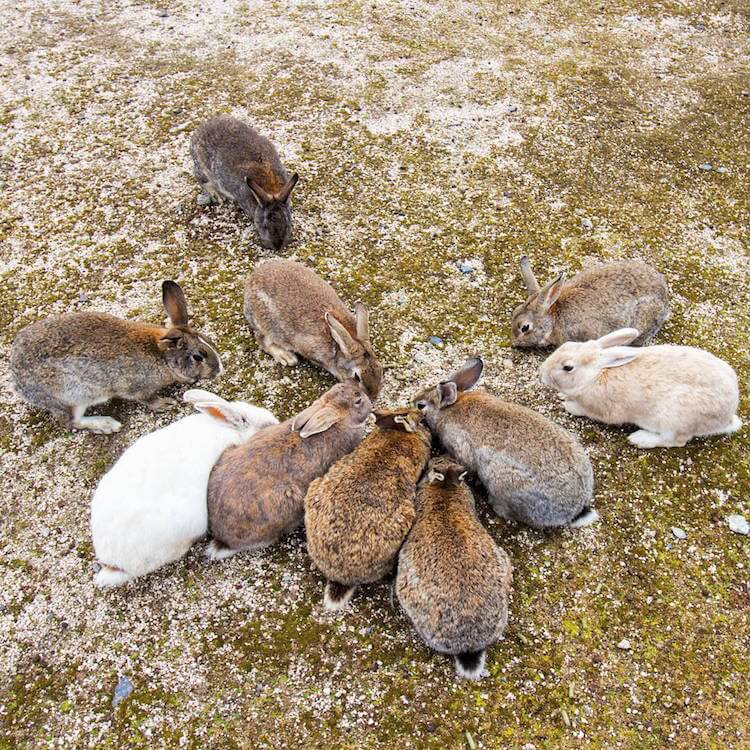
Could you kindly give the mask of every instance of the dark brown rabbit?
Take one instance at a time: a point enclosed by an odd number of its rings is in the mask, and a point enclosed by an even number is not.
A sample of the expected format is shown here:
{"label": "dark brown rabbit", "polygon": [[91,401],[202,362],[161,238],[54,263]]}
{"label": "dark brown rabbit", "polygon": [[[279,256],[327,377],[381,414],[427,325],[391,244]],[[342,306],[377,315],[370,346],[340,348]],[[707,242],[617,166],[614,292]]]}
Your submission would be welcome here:
{"label": "dark brown rabbit", "polygon": [[334,462],[354,449],[364,436],[366,420],[371,411],[371,403],[365,392],[353,380],[334,386],[304,411],[283,423],[262,429],[243,445],[227,449],[211,472],[208,489],[209,532],[214,537],[205,554],[212,559],[224,559],[244,549],[257,549],[270,545],[303,521],[303,500],[311,482],[326,472]]}
{"label": "dark brown rabbit", "polygon": [[261,242],[265,246],[278,252],[289,242],[292,230],[290,195],[300,177],[295,172],[290,179],[273,144],[246,123],[227,115],[219,115],[202,124],[191,138],[191,155],[193,159],[195,176],[203,191],[198,200],[199,204],[206,205],[213,199],[220,201],[227,199],[237,203],[253,221]]}
{"label": "dark brown rabbit", "polygon": [[188,308],[183,292],[174,281],[165,281],[162,286],[163,303],[171,322],[170,328],[121,319],[102,313],[75,313],[44,319],[22,329],[15,338],[11,352],[10,368],[16,391],[31,405],[50,412],[68,426],[104,434],[118,431],[122,425],[110,416],[84,416],[87,408],[118,398],[140,402],[157,411],[175,403],[174,399],[159,398],[154,395],[163,388],[176,383],[193,383],[214,377],[223,371],[214,343],[188,326]]}
{"label": "dark brown rabbit", "polygon": [[502,636],[508,621],[508,601],[512,579],[512,566],[507,553],[496,544],[476,517],[472,492],[464,482],[465,469],[448,457],[442,456],[431,461],[426,477],[420,484],[417,496],[417,519],[399,555],[396,590],[399,601],[422,639],[434,650],[455,656],[457,674],[470,680],[483,677],[486,648]]}
{"label": "dark brown rabbit", "polygon": [[312,482],[305,499],[305,521],[309,553],[316,567],[328,578],[323,601],[327,609],[339,609],[345,607],[356,586],[376,581],[388,574],[394,567],[397,554],[415,518],[414,502],[417,482],[430,456],[431,436],[428,429],[420,424],[422,416],[418,410],[398,409],[375,412],[377,428],[350,454],[336,463],[325,476]]}

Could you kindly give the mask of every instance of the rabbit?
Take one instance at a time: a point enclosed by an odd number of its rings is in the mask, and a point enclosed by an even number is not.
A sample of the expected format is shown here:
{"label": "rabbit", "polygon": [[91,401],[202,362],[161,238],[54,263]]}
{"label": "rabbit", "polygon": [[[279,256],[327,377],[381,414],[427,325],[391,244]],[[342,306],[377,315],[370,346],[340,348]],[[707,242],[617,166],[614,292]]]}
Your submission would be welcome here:
{"label": "rabbit", "polygon": [[655,335],[670,314],[668,291],[663,275],[642,261],[611,262],[582,271],[567,282],[563,273],[540,289],[525,255],[519,262],[529,297],[513,313],[511,327],[512,344],[517,347],[555,347],[567,341],[584,341],[601,336],[615,328],[633,326],[644,332],[634,344],[643,346]]}
{"label": "rabbit", "polygon": [[379,392],[383,371],[370,342],[368,311],[362,303],[357,302],[353,316],[331,286],[313,271],[302,264],[289,260],[273,259],[259,265],[246,280],[244,292],[244,313],[262,348],[281,364],[291,366],[297,363],[295,352],[317,364],[341,381],[352,377],[360,382],[373,400]]}
{"label": "rabbit", "polygon": [[155,397],[158,391],[176,383],[195,383],[204,379],[212,379],[224,371],[215,344],[189,327],[187,303],[180,287],[173,281],[164,281],[162,285],[163,304],[169,316],[168,327],[120,319],[104,313],[80,312],[51,317],[28,325],[17,334],[11,348],[10,367],[14,386],[19,395],[32,406],[48,411],[69,427],[106,435],[119,431],[122,424],[108,416],[83,416],[88,408],[118,398],[140,402],[156,412],[176,403],[175,399]]}
{"label": "rabbit", "polygon": [[311,484],[304,501],[308,551],[314,563],[327,579],[323,603],[328,610],[345,608],[357,586],[378,580],[393,570],[398,552],[415,519],[414,503],[417,483],[430,457],[431,435],[427,427],[420,424],[422,417],[418,410],[398,409],[374,412],[377,426],[353,452],[338,461],[324,477],[317,479]]}
{"label": "rabbit", "polygon": [[203,191],[198,200],[199,205],[208,205],[213,198],[220,202],[225,199],[235,202],[253,221],[261,243],[266,247],[278,252],[290,241],[292,230],[291,193],[300,178],[296,172],[289,178],[272,143],[247,124],[228,115],[218,115],[202,124],[191,137],[190,147],[195,176]]}
{"label": "rabbit", "polygon": [[365,423],[372,409],[368,395],[353,380],[334,386],[304,411],[282,423],[262,429],[245,444],[226,450],[213,469],[209,480],[208,495],[209,532],[213,538],[206,551],[208,558],[217,560],[225,559],[244,549],[256,550],[269,545],[301,524],[304,510],[303,502],[310,483],[327,471],[334,462],[354,449],[364,437]]}
{"label": "rabbit", "polygon": [[475,473],[485,488],[495,512],[501,517],[514,520],[536,529],[543,529],[564,526],[580,527],[593,523],[599,516],[591,507],[594,483],[593,471],[586,451],[571,434],[536,412],[521,406],[500,400],[486,392],[468,392],[477,382],[483,370],[481,358],[471,358],[457,371],[438,384],[419,393],[412,402],[424,413],[427,423],[446,449],[462,464]]}
{"label": "rabbit", "polygon": [[664,345],[635,348],[627,345],[639,337],[639,330],[626,328],[615,331],[596,340],[580,343],[567,342],[546,359],[541,368],[540,375],[542,383],[559,391],[565,409],[573,415],[584,416],[609,424],[634,424],[641,428],[629,435],[628,440],[640,448],[681,447],[694,437],[734,433],[741,428],[742,422],[737,414],[739,395],[737,375],[730,365],[706,351],[688,346]]}
{"label": "rabbit", "polygon": [[259,429],[277,423],[277,419],[267,410],[241,402],[228,402],[213,394],[196,389],[187,391],[182,398],[203,413],[185,417],[163,428],[142,437],[130,446],[101,480],[94,494],[91,507],[91,526],[94,549],[101,568],[93,578],[98,587],[115,587],[182,557],[196,540],[208,533],[207,486],[211,469],[225,448],[245,442]]}
{"label": "rabbit", "polygon": [[476,517],[473,494],[464,481],[465,468],[446,456],[431,459],[427,474],[420,484],[417,495],[417,518],[398,556],[398,568],[395,588],[399,602],[420,636],[430,648],[455,657],[456,671],[460,677],[476,680],[484,676],[486,649],[502,636],[508,621],[509,598],[512,582],[512,566],[508,554],[497,545]]}

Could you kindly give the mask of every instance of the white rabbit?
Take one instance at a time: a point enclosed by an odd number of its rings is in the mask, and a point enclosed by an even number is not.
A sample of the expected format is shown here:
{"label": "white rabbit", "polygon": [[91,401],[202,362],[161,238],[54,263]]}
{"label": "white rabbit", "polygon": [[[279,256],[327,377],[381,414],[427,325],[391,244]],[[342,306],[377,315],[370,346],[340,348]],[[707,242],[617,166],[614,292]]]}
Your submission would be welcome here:
{"label": "white rabbit", "polygon": [[639,336],[639,330],[624,327],[598,339],[580,343],[568,342],[559,347],[541,366],[541,382],[560,391],[565,409],[575,416],[585,416],[609,424],[636,424],[640,429],[629,435],[629,441],[640,448],[684,446],[692,437],[734,433],[743,425],[737,414],[739,395],[737,375],[730,365],[706,351],[688,346],[662,345],[637,348],[625,346]]}
{"label": "white rabbit", "polygon": [[131,445],[101,480],[94,494],[91,509],[91,526],[94,549],[101,568],[94,578],[95,585],[103,588],[117,586],[182,557],[196,540],[208,532],[207,489],[210,471],[226,447],[242,444],[261,428],[279,422],[269,411],[243,402],[228,402],[206,391],[194,389],[186,392],[183,398],[201,412],[181,419],[164,428],[143,436]]}

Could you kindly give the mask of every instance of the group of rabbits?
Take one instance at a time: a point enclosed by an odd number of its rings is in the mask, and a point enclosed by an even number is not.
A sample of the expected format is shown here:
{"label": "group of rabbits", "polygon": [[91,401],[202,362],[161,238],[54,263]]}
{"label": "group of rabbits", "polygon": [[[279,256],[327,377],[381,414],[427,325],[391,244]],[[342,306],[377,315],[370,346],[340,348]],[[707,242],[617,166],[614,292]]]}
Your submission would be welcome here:
{"label": "group of rabbits", "polygon": [[[384,371],[371,344],[367,308],[357,302],[353,314],[327,282],[301,263],[274,258],[256,266],[244,285],[244,314],[262,349],[283,365],[293,366],[301,355],[341,381],[297,415],[281,423],[265,409],[191,387],[182,397],[198,411],[135,441],[100,481],[91,504],[91,530],[99,567],[94,582],[101,587],[117,586],[182,557],[196,540],[210,533],[206,556],[216,560],[268,546],[304,522],[309,555],[326,580],[324,602],[329,609],[345,607],[356,587],[381,579],[397,569],[395,589],[399,601],[421,637],[432,649],[455,656],[458,674],[474,679],[483,675],[486,648],[500,637],[507,623],[512,571],[511,560],[477,521],[467,471],[481,483],[496,514],[537,529],[589,525],[598,517],[593,507],[594,476],[586,451],[570,433],[536,412],[474,388],[482,373],[483,361],[475,357],[434,385],[412,396],[408,407],[374,410],[375,428],[365,435]],[[638,447],[681,446],[693,437],[739,430],[737,375],[729,365],[705,351],[677,345],[645,346],[670,314],[667,286],[658,271],[640,261],[610,263],[591,268],[566,281],[562,274],[541,288],[524,256],[520,267],[529,297],[514,311],[510,330],[515,347],[557,347],[541,367],[541,382],[558,390],[569,413],[612,424],[636,424],[629,440]],[[48,318],[21,329],[11,348],[11,372],[17,392],[33,406],[47,410],[71,427],[108,434],[122,426],[109,416],[85,416],[87,408],[118,398],[139,401],[158,411],[175,402],[156,394],[169,385],[212,379],[223,372],[218,346],[190,327],[186,298],[176,282],[164,281],[161,294],[170,323],[164,327],[86,311]],[[299,176],[288,177],[272,144],[245,123],[220,115],[200,126],[190,141],[196,177],[202,188],[199,205],[230,198],[252,218],[262,244],[278,251],[289,241],[292,229],[290,196]]]}

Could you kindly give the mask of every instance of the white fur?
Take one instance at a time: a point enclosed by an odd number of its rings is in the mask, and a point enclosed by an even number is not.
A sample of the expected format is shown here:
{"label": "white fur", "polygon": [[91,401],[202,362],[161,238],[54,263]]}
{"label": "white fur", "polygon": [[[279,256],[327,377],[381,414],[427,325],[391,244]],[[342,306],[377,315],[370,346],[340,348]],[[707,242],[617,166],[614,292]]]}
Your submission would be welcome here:
{"label": "white fur", "polygon": [[184,400],[193,402],[200,409],[222,410],[222,415],[194,414],[138,439],[103,477],[95,491],[91,507],[91,529],[96,556],[103,567],[95,577],[95,584],[102,587],[119,585],[132,578],[146,574],[183,556],[194,542],[207,533],[207,488],[210,471],[225,448],[242,443],[263,427],[278,422],[267,410],[239,402],[228,403],[210,393],[188,391]]}
{"label": "white fur", "polygon": [[474,681],[478,681],[489,674],[485,668],[486,658],[486,652],[483,652],[481,656],[478,664],[475,670],[468,670],[463,667],[457,657],[455,660],[456,672],[460,677]]}
{"label": "white fur", "polygon": [[[562,344],[543,364],[540,375],[543,383],[557,389],[564,399],[564,408],[571,414],[587,417],[610,424],[632,423],[641,428],[629,436],[630,443],[642,448],[682,446],[693,437],[732,433],[743,425],[736,413],[739,402],[737,375],[730,365],[706,351],[688,346],[665,345],[636,348],[623,346],[639,334],[635,329],[622,329],[595,341]],[[565,372],[565,366],[574,368]]]}
{"label": "white fur", "polygon": [[335,600],[330,597],[329,587],[327,583],[324,592],[324,609],[328,611],[339,611],[345,609],[348,605],[354,593],[356,587],[352,587],[342,599]]}
{"label": "white fur", "polygon": [[570,528],[583,528],[591,525],[598,521],[600,517],[597,511],[592,508],[585,514],[573,520],[570,524]]}

